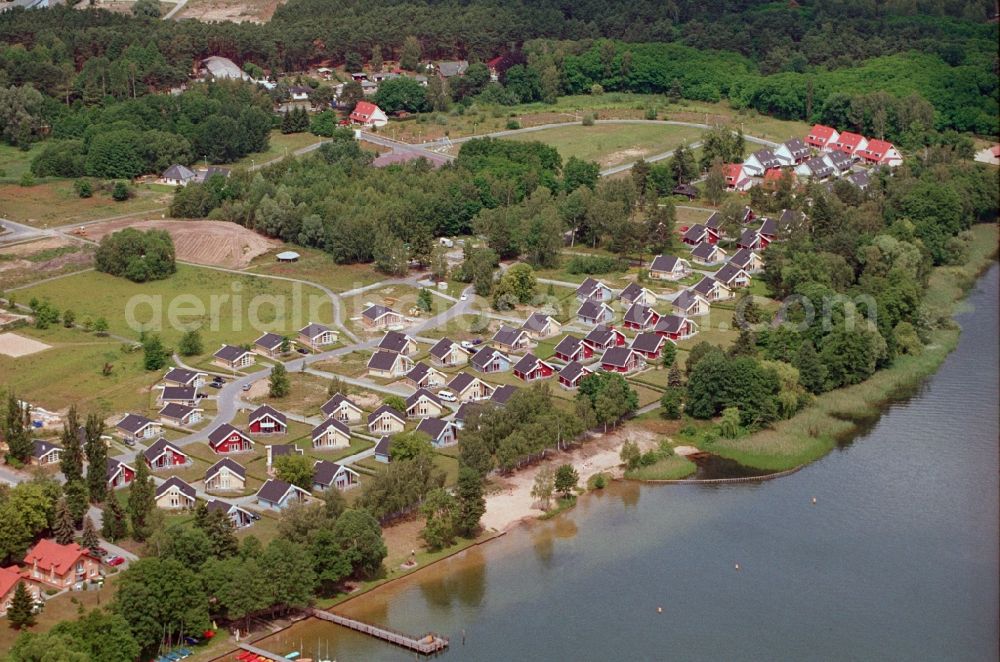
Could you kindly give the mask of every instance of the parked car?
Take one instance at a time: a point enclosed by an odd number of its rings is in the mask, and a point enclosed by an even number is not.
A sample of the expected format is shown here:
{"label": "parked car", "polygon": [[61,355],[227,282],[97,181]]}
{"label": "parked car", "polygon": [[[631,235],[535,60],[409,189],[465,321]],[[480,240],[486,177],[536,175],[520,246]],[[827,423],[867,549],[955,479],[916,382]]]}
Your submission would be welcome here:
{"label": "parked car", "polygon": [[474,342],[468,341],[461,341],[461,346],[465,349],[473,349],[475,346]]}
{"label": "parked car", "polygon": [[213,382],[208,385],[213,388],[219,389],[223,388],[223,384],[220,382]]}
{"label": "parked car", "polygon": [[252,384],[248,383],[249,384],[244,384],[242,387],[242,391],[248,391],[252,388]]}
{"label": "parked car", "polygon": [[438,392],[438,397],[442,400],[449,402],[456,402],[457,398],[454,393],[448,390],[443,390]]}
{"label": "parked car", "polygon": [[299,347],[301,348],[296,349],[297,352],[303,355],[307,355],[310,353],[308,349]]}
{"label": "parked car", "polygon": [[100,558],[104,558],[108,555],[108,551],[104,548],[102,547],[98,547],[95,551],[97,556]]}
{"label": "parked car", "polygon": [[198,399],[208,398],[208,394],[206,393],[198,393],[197,395]]}
{"label": "parked car", "polygon": [[225,383],[225,379],[222,377],[217,375],[213,377],[213,383],[217,383],[221,384]]}
{"label": "parked car", "polygon": [[121,565],[126,561],[123,557],[115,555],[110,557],[106,560],[107,565],[112,566],[117,566]]}
{"label": "parked car", "polygon": [[468,297],[467,298],[467,294],[463,293],[460,298],[461,301],[466,301]]}

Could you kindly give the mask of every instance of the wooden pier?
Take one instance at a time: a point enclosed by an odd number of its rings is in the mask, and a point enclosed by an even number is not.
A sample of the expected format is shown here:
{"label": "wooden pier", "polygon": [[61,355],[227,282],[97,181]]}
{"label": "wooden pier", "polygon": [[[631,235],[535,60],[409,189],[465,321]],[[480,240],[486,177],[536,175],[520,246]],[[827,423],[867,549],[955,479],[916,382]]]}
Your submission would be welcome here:
{"label": "wooden pier", "polygon": [[258,656],[272,660],[275,662],[295,662],[283,656],[265,650],[246,643],[239,643],[238,646],[242,649],[253,653]]}
{"label": "wooden pier", "polygon": [[311,609],[312,615],[323,620],[329,621],[407,649],[425,655],[431,655],[442,651],[448,647],[450,641],[445,637],[429,633],[420,638],[414,637],[382,627],[369,624],[330,612],[318,609]]}

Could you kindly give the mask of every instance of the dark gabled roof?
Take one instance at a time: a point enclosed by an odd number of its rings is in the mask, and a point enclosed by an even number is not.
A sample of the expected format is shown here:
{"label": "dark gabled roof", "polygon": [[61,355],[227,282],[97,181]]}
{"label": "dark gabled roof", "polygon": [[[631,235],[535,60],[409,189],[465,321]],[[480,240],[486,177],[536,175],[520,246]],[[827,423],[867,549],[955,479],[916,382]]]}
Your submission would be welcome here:
{"label": "dark gabled roof", "polygon": [[312,339],[332,330],[321,324],[315,323],[311,323],[298,331],[299,335]]}
{"label": "dark gabled roof", "polygon": [[397,419],[402,422],[405,421],[405,416],[397,410],[389,405],[383,404],[370,414],[367,419],[369,424],[379,419],[382,415],[387,414]]}
{"label": "dark gabled roof", "polygon": [[272,459],[278,457],[296,455],[303,455],[305,451],[294,444],[272,444],[267,446],[269,448]]}
{"label": "dark gabled roof", "polygon": [[728,263],[733,264],[742,268],[749,264],[751,257],[755,252],[748,248],[742,248],[733,254]]}
{"label": "dark gabled roof", "polygon": [[555,347],[554,352],[562,355],[570,356],[576,353],[582,345],[582,341],[578,338],[572,335],[566,335]]}
{"label": "dark gabled roof", "polygon": [[270,332],[262,335],[253,342],[256,345],[272,351],[279,348],[284,341],[283,336]]}
{"label": "dark gabled roof", "polygon": [[213,430],[209,435],[209,440],[213,446],[218,444],[235,432],[245,439],[252,441],[247,435],[230,424],[223,424]]}
{"label": "dark gabled roof", "polygon": [[386,371],[392,369],[400,355],[395,352],[384,350],[379,350],[372,355],[367,365],[369,369],[381,370]]}
{"label": "dark gabled roof", "polygon": [[799,226],[805,220],[805,216],[803,212],[796,210],[784,209],[778,219],[778,226],[783,229]]}
{"label": "dark gabled roof", "polygon": [[405,350],[410,340],[405,334],[395,331],[388,331],[379,342],[378,349],[390,351],[396,353],[400,353]]}
{"label": "dark gabled roof", "polygon": [[333,428],[350,438],[351,435],[350,430],[346,424],[333,418],[328,418],[311,430],[311,438],[314,439],[326,433],[329,428]]}
{"label": "dark gabled roof", "polygon": [[234,508],[241,509],[234,504],[223,501],[219,499],[213,499],[206,504],[207,510],[211,512],[220,511],[227,514]]}
{"label": "dark gabled roof", "polygon": [[128,469],[134,471],[134,469],[128,465],[114,458],[106,458],[106,477],[109,481],[120,469]]}
{"label": "dark gabled roof", "polygon": [[821,156],[817,156],[807,160],[802,164],[809,168],[812,176],[822,178],[831,174],[834,170],[833,166],[829,165],[825,159]]}
{"label": "dark gabled roof", "polygon": [[420,399],[425,398],[430,400],[438,405],[438,406],[443,407],[443,403],[438,396],[428,390],[423,388],[420,388],[409,396],[405,401],[407,409],[415,405]]}
{"label": "dark gabled roof", "polygon": [[539,363],[543,363],[540,359],[533,354],[529,352],[522,357],[515,365],[513,368],[514,371],[519,372],[523,374],[529,372]]}
{"label": "dark gabled roof", "polygon": [[657,255],[653,260],[650,266],[650,271],[663,272],[672,272],[680,259],[671,255]]}
{"label": "dark gabled roof", "polygon": [[603,288],[609,289],[605,284],[593,278],[588,277],[580,285],[575,292],[577,296],[586,297],[591,297],[595,290]]}
{"label": "dark gabled roof", "polygon": [[138,432],[153,422],[151,420],[141,415],[129,413],[116,424],[116,427],[127,432],[134,433]]}
{"label": "dark gabled roof", "polygon": [[543,313],[534,313],[526,319],[521,328],[529,331],[540,332],[544,331],[552,317]]}
{"label": "dark gabled roof", "polygon": [[599,319],[608,307],[608,306],[602,302],[591,299],[587,299],[580,306],[576,314],[577,316],[592,319]]}
{"label": "dark gabled roof", "polygon": [[374,321],[383,316],[390,313],[394,313],[397,311],[385,306],[376,304],[365,309],[362,313],[364,317]]}
{"label": "dark gabled roof", "polygon": [[160,437],[159,439],[142,452],[143,457],[150,462],[154,461],[161,455],[168,450],[187,456],[179,447],[173,444],[163,437]]}
{"label": "dark gabled roof", "polygon": [[800,138],[793,138],[783,143],[784,146],[790,151],[793,156],[796,156],[809,153],[809,148]]}
{"label": "dark gabled roof", "polygon": [[459,344],[448,338],[441,338],[430,350],[430,354],[435,357],[443,360],[453,348],[457,348],[468,354],[469,352]]}
{"label": "dark gabled roof", "polygon": [[633,303],[626,312],[624,317],[624,321],[639,324],[644,324],[651,316],[656,314],[655,310],[642,304],[637,303]]}
{"label": "dark gabled roof", "polygon": [[432,418],[423,418],[416,428],[416,431],[426,433],[433,439],[437,439],[453,424],[442,419]]}
{"label": "dark gabled roof", "polygon": [[630,357],[632,356],[633,352],[632,348],[621,346],[623,347],[612,347],[607,349],[604,353],[601,359],[601,363],[616,366],[626,366]]}
{"label": "dark gabled roof", "polygon": [[659,333],[676,333],[680,332],[682,325],[687,321],[686,317],[674,315],[664,315],[658,322],[654,330]]}
{"label": "dark gabled roof", "polygon": [[172,402],[167,404],[157,412],[161,416],[174,419],[182,419],[194,411],[194,407],[189,406],[174,402]]}
{"label": "dark gabled roof", "polygon": [[559,374],[561,378],[563,378],[571,382],[573,382],[580,377],[592,371],[577,361],[572,361],[562,368]]}
{"label": "dark gabled roof", "polygon": [[164,378],[165,380],[184,385],[189,384],[195,380],[199,374],[205,374],[181,368],[171,368],[166,374]]}
{"label": "dark gabled roof", "polygon": [[696,300],[696,295],[689,290],[683,290],[676,298],[673,303],[674,306],[686,311],[689,310]]}
{"label": "dark gabled roof", "polygon": [[173,400],[190,401],[197,399],[197,389],[193,387],[183,386],[167,386],[163,388],[160,398],[162,400]]}
{"label": "dark gabled roof", "polygon": [[780,161],[775,156],[771,150],[765,148],[757,151],[752,154],[762,166],[766,169],[780,165]]}
{"label": "dark gabled roof", "polygon": [[631,282],[619,293],[619,298],[625,301],[634,302],[642,293],[645,288],[636,282]]}
{"label": "dark gabled roof", "polygon": [[704,276],[692,289],[696,292],[706,297],[708,297],[715,288],[717,283],[715,278],[708,276]]}
{"label": "dark gabled roof", "polygon": [[519,389],[515,386],[509,384],[505,384],[498,387],[494,390],[490,398],[490,401],[498,405],[505,405],[515,393],[517,393]]}
{"label": "dark gabled roof", "polygon": [[441,61],[437,63],[438,71],[442,77],[450,77],[462,75],[465,73],[468,68],[469,64],[467,60],[460,60],[458,61]]}
{"label": "dark gabled roof", "polygon": [[197,497],[195,488],[176,476],[171,476],[156,488],[155,495],[157,499],[168,492],[171,488],[176,487],[178,491],[193,500]]}
{"label": "dark gabled roof", "polygon": [[270,479],[263,484],[256,494],[257,498],[272,503],[278,503],[291,491],[305,491],[287,482],[277,479]]}
{"label": "dark gabled roof", "polygon": [[731,263],[727,263],[716,272],[716,279],[728,286],[741,272],[745,275],[747,275],[743,269]]}
{"label": "dark gabled roof", "polygon": [[493,336],[492,340],[497,343],[509,346],[514,346],[520,339],[524,335],[525,331],[521,329],[502,324]]}
{"label": "dark gabled roof", "polygon": [[825,155],[837,170],[842,171],[849,169],[853,166],[853,161],[851,157],[844,153],[838,150],[833,150],[835,151],[827,152]]}
{"label": "dark gabled roof", "polygon": [[688,241],[700,241],[703,235],[707,234],[708,230],[706,226],[702,224],[694,224],[685,231],[683,235],[683,238]]}
{"label": "dark gabled roof", "polygon": [[61,447],[42,440],[35,439],[32,443],[32,447],[31,456],[37,459],[41,458],[55,450],[62,450]]}
{"label": "dark gabled roof", "polygon": [[764,217],[760,227],[757,232],[762,235],[775,236],[778,234],[778,222],[769,217]]}
{"label": "dark gabled roof", "polygon": [[245,481],[246,473],[245,468],[234,460],[228,457],[221,459],[206,470],[204,480],[208,481],[224,467],[228,469],[232,473],[244,479]]}
{"label": "dark gabled roof", "polygon": [[752,246],[758,243],[759,239],[758,232],[752,228],[748,228],[743,231],[738,242],[743,246]]}
{"label": "dark gabled roof", "polygon": [[328,487],[333,484],[335,478],[341,470],[354,472],[347,467],[336,463],[324,460],[318,460],[314,465],[313,483]]}
{"label": "dark gabled roof", "polygon": [[331,415],[341,407],[345,402],[351,407],[359,411],[362,409],[347,397],[340,393],[336,393],[326,402],[320,408],[323,413],[328,416]]}
{"label": "dark gabled roof", "polygon": [[192,170],[181,164],[173,164],[164,171],[162,175],[162,179],[186,180],[194,178],[195,174]]}
{"label": "dark gabled roof", "polygon": [[227,344],[222,346],[220,349],[215,352],[213,356],[218,359],[229,362],[233,362],[248,353],[250,351],[239,347]]}
{"label": "dark gabled roof", "polygon": [[249,414],[248,422],[251,423],[265,416],[269,416],[279,423],[283,426],[287,425],[287,421],[286,416],[269,405],[265,404],[260,406]]}
{"label": "dark gabled roof", "polygon": [[404,377],[415,384],[419,384],[428,374],[430,370],[428,366],[422,362],[418,362],[414,366]]}
{"label": "dark gabled roof", "polygon": [[447,384],[448,388],[457,392],[460,393],[464,390],[478,378],[466,372],[460,372]]}
{"label": "dark gabled roof", "polygon": [[605,325],[598,325],[588,333],[583,340],[599,345],[605,345],[615,336],[616,332],[614,329]]}
{"label": "dark gabled roof", "polygon": [[483,368],[490,362],[495,355],[499,355],[505,359],[509,360],[507,356],[502,352],[494,348],[484,347],[471,357],[470,361],[472,365],[478,368]]}
{"label": "dark gabled roof", "polygon": [[710,217],[706,220],[704,224],[707,228],[718,231],[721,227],[724,221],[722,214],[717,211],[712,213]]}
{"label": "dark gabled roof", "polygon": [[391,442],[390,437],[386,435],[381,437],[376,444],[374,450],[374,454],[377,456],[391,457]]}
{"label": "dark gabled roof", "polygon": [[706,259],[710,257],[715,252],[717,248],[716,246],[707,242],[701,242],[692,248],[692,255],[699,258]]}
{"label": "dark gabled roof", "polygon": [[631,344],[631,348],[644,352],[654,352],[658,350],[662,344],[666,341],[664,337],[654,332],[646,332],[636,335]]}
{"label": "dark gabled roof", "polygon": [[741,222],[747,222],[753,214],[752,210],[749,206],[745,206],[741,211]]}
{"label": "dark gabled roof", "polygon": [[870,183],[870,178],[867,172],[861,171],[847,176],[845,179],[859,188],[867,187]]}

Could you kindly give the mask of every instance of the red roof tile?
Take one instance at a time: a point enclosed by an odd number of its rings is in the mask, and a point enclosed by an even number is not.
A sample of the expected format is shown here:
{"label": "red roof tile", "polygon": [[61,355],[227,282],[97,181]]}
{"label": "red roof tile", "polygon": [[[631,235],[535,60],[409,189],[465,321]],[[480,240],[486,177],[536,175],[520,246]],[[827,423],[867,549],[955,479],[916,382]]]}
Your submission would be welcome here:
{"label": "red roof tile", "polygon": [[51,539],[41,539],[25,556],[24,562],[25,566],[33,566],[37,563],[39,569],[47,571],[53,568],[57,575],[62,575],[71,570],[79,558],[87,554],[77,543],[71,543],[67,545],[61,545]]}

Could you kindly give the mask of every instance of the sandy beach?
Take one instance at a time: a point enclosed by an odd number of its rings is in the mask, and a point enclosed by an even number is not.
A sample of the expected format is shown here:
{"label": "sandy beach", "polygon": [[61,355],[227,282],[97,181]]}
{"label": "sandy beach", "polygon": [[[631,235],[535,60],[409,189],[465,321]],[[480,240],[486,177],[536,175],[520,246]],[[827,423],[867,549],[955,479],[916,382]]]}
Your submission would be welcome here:
{"label": "sandy beach", "polygon": [[621,446],[630,439],[638,443],[642,452],[657,445],[657,435],[638,429],[623,430],[619,429],[606,434],[594,433],[588,442],[568,452],[550,453],[548,459],[512,475],[494,480],[500,485],[500,490],[488,494],[486,498],[486,511],[481,521],[484,528],[499,531],[504,531],[527,519],[535,518],[545,513],[530,495],[537,473],[545,466],[557,467],[563,464],[572,464],[579,474],[581,487],[586,485],[588,479],[601,471],[616,478],[621,476],[620,455]]}

